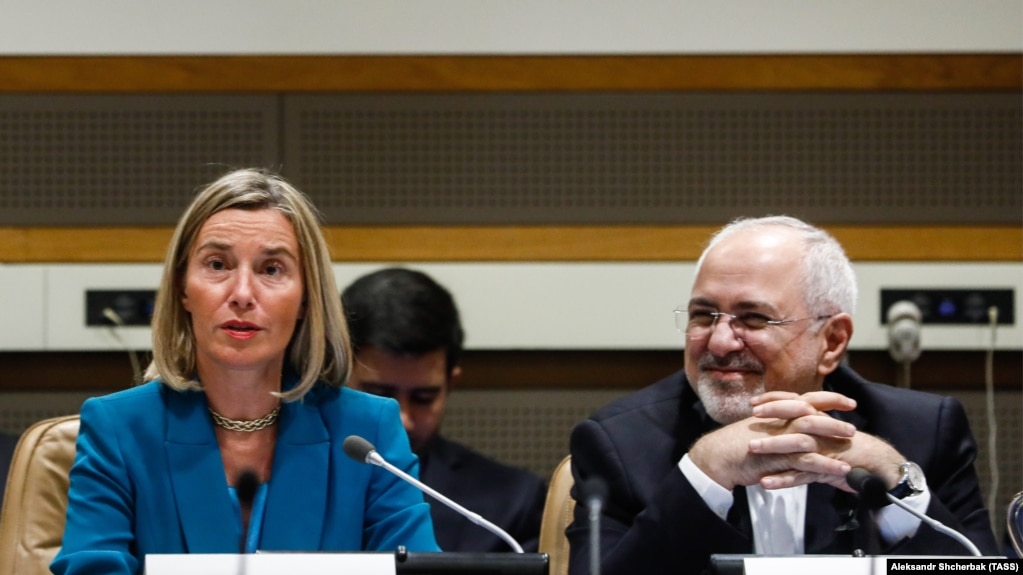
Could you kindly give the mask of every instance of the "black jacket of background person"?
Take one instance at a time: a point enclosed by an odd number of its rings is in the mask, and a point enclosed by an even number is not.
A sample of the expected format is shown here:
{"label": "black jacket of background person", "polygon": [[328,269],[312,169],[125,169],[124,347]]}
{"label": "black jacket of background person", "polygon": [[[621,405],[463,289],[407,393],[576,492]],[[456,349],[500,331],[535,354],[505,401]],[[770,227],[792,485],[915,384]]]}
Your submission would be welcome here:
{"label": "black jacket of background person", "polygon": [[[526,470],[502,464],[453,441],[438,436],[434,437],[420,455],[420,480],[443,495],[508,532],[523,548],[525,552],[536,552],[546,495],[546,483],[541,478]],[[473,523],[442,503],[427,495],[437,541],[443,551],[478,552],[512,551],[505,541],[484,528]]]}
{"label": "black jacket of background person", "polygon": [[[748,507],[741,505],[735,526],[710,510],[676,465],[692,443],[717,426],[707,415],[682,371],[656,383],[605,406],[573,429],[570,447],[576,484],[596,474],[609,484],[608,502],[601,521],[602,571],[605,575],[633,573],[699,573],[708,569],[711,553],[753,554]],[[986,555],[998,553],[974,467],[977,450],[962,404],[952,398],[868,382],[843,365],[825,378],[824,387],[857,400],[857,410],[832,414],[855,425],[857,429],[889,441],[901,454],[923,467],[931,495],[928,515],[965,534]],[[805,525],[805,553],[850,555],[857,546],[857,531],[847,529],[858,497],[825,484],[815,483],[808,485]],[[880,551],[885,555],[968,555],[969,551],[953,539],[922,524],[916,534]],[[567,530],[571,552],[570,574],[579,575],[589,573],[589,537],[585,507],[577,504],[573,523]]]}
{"label": "black jacket of background person", "polygon": [[3,500],[6,483],[15,448],[19,440],[18,436],[4,434],[0,433],[0,502],[4,501]]}

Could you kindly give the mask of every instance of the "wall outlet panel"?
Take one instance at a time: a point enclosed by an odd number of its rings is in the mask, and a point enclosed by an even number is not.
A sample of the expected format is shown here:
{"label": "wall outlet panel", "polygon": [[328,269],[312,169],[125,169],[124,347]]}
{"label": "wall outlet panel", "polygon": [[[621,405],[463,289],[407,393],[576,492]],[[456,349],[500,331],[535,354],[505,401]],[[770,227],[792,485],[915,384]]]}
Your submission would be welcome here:
{"label": "wall outlet panel", "polygon": [[[86,290],[86,318],[85,322],[86,326],[112,326],[116,325],[131,326],[150,326],[155,303],[156,290]],[[115,317],[110,317],[107,312],[112,312]]]}
{"label": "wall outlet panel", "polygon": [[1015,325],[1015,296],[1013,288],[999,289],[975,288],[963,289],[924,288],[907,289],[881,289],[881,323],[887,323],[886,313],[892,304],[904,300],[912,302],[921,310],[921,324],[965,325],[990,324],[990,319],[988,311],[991,306],[997,308],[997,325]]}
{"label": "wall outlet panel", "polygon": [[129,292],[142,291],[155,291],[159,284],[162,268],[161,264],[53,264],[45,267],[47,276],[45,330],[46,350],[77,351],[149,350],[152,344],[151,331],[148,325],[117,327],[107,324],[87,326],[86,293],[90,291],[116,290]]}
{"label": "wall outlet panel", "polygon": [[[480,262],[458,263],[380,262],[372,263],[335,263],[333,267],[339,290],[361,275],[384,266],[406,265],[429,273],[451,290],[459,306],[467,336],[466,348],[476,350],[546,349],[551,350],[681,350],[685,340],[674,327],[673,308],[686,304],[694,277],[695,262],[509,263]],[[161,264],[68,264],[24,265],[0,265],[0,311],[7,321],[0,335],[0,351],[75,351],[150,350],[152,333],[148,325],[127,326],[89,325],[86,292],[151,293],[157,289],[162,271]],[[1013,311],[1021,308],[1023,262],[992,263],[854,262],[860,293],[850,349],[888,349],[888,330],[883,319],[882,290],[915,290],[923,286],[970,290],[979,285],[1011,290]],[[985,324],[923,324],[920,343],[925,353],[938,350],[985,350],[992,345],[1003,350],[1023,350],[1023,326],[1002,324],[995,330]]]}

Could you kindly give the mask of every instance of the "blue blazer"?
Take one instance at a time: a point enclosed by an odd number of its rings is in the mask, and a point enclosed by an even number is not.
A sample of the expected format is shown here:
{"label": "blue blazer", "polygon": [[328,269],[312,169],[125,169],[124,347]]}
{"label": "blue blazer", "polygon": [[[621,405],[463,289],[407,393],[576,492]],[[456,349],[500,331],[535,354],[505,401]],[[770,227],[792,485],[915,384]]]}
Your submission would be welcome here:
{"label": "blue blazer", "polygon": [[[200,392],[179,392],[154,382],[83,403],[76,459],[71,471],[67,519],[62,548],[50,566],[55,575],[83,573],[130,574],[141,573],[146,553],[238,553],[242,529],[231,498],[205,395]],[[438,551],[427,504],[418,490],[379,467],[354,461],[343,453],[342,442],[351,433],[367,438],[385,459],[414,476],[418,475],[418,459],[411,451],[396,401],[319,384],[303,400],[282,404],[259,549],[270,551],[393,551],[400,545],[412,551]]]}

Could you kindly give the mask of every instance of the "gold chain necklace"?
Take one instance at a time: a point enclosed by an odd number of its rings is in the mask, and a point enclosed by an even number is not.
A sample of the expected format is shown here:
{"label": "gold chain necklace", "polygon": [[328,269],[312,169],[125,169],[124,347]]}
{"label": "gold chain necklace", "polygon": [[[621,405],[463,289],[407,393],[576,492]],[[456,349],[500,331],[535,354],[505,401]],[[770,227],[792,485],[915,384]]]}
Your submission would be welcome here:
{"label": "gold chain necklace", "polygon": [[227,430],[245,432],[255,432],[266,428],[272,425],[277,421],[280,411],[280,406],[278,406],[266,415],[258,419],[252,420],[235,420],[224,417],[215,411],[210,407],[208,409],[216,425]]}

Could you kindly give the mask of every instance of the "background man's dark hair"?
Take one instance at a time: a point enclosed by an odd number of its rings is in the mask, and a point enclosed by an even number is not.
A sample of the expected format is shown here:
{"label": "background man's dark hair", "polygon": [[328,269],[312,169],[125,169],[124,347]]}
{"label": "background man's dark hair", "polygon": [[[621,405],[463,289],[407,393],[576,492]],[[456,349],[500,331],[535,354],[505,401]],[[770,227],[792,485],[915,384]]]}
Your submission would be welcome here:
{"label": "background man's dark hair", "polygon": [[341,297],[350,332],[352,343],[356,353],[364,346],[371,346],[395,355],[419,355],[441,349],[445,350],[447,372],[451,371],[459,362],[464,336],[458,311],[451,293],[423,272],[402,268],[387,268],[363,276],[344,289]]}

